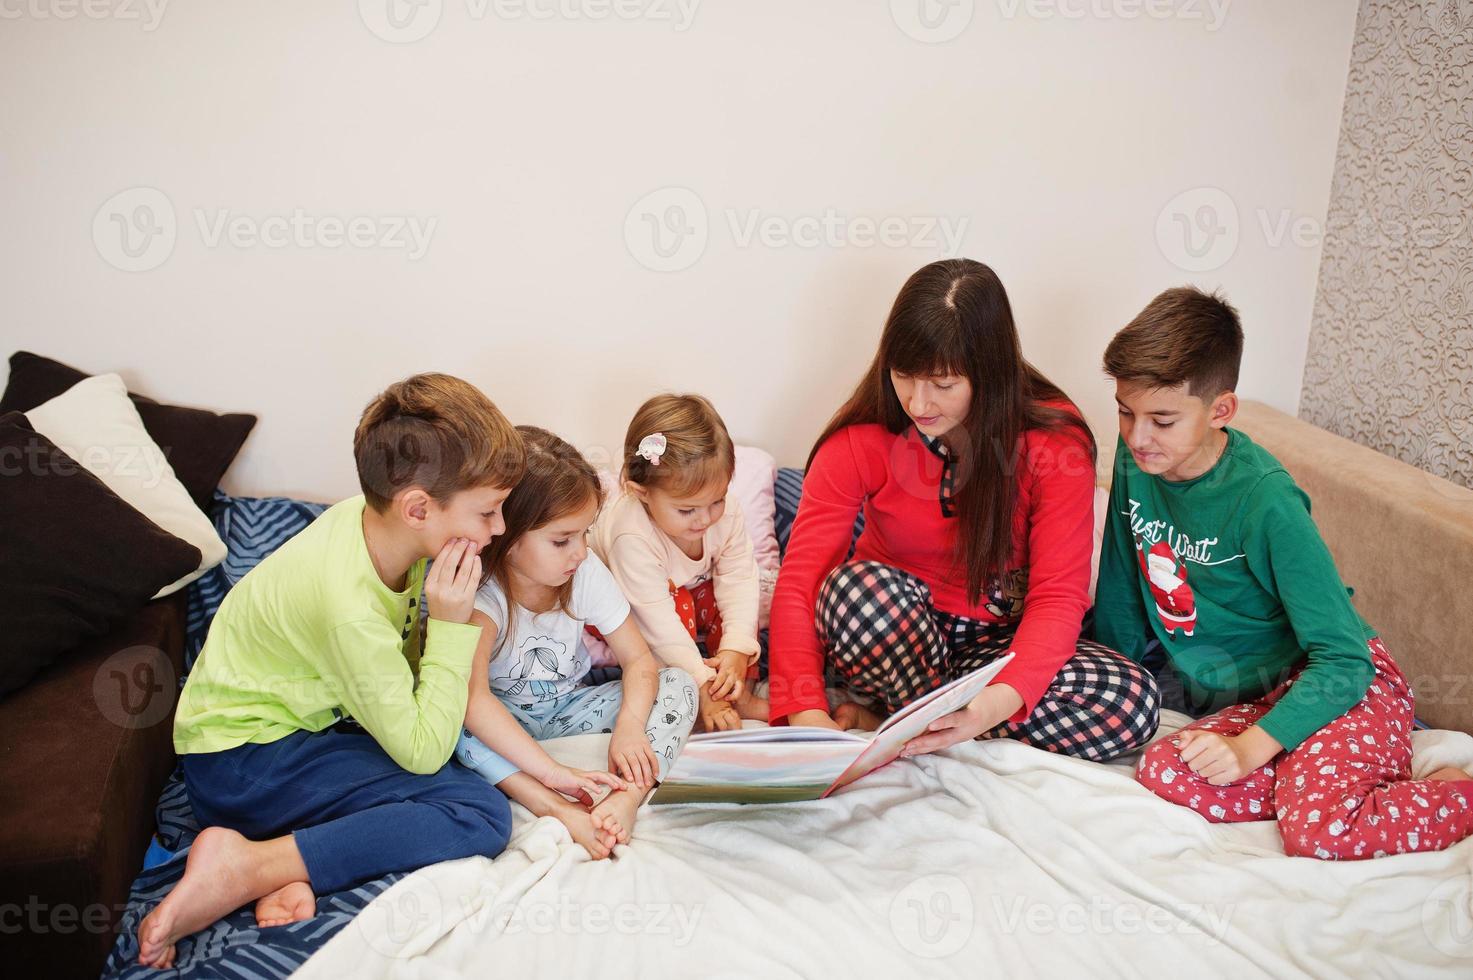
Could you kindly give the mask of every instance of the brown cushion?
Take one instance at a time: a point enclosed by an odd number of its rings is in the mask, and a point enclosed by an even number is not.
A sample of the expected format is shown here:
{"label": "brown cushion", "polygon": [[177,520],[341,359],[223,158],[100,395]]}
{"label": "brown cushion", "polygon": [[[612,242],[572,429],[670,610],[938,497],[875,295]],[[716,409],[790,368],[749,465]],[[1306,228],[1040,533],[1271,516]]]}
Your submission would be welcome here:
{"label": "brown cushion", "polygon": [[[163,451],[176,475],[199,507],[209,514],[214,492],[257,420],[254,414],[219,414],[204,410],[162,404],[150,398],[130,392],[146,430]],[[26,412],[61,394],[90,375],[65,364],[23,350],[10,357],[10,375],[4,393],[0,397],[0,414],[11,411]]]}
{"label": "brown cushion", "polygon": [[46,670],[0,704],[0,798],[5,801],[5,819],[0,822],[0,907],[18,907],[21,921],[3,923],[0,936],[6,975],[96,978],[111,947],[117,923],[153,831],[155,802],[174,764],[172,722],[184,642],[185,598],[183,593],[150,603],[111,635],[90,642]]}
{"label": "brown cushion", "polygon": [[0,621],[5,623],[4,643],[0,645],[0,697],[23,686],[37,671],[85,641],[106,634],[136,613],[162,588],[199,567],[200,549],[160,529],[32,427],[21,413],[0,414],[0,563]]}

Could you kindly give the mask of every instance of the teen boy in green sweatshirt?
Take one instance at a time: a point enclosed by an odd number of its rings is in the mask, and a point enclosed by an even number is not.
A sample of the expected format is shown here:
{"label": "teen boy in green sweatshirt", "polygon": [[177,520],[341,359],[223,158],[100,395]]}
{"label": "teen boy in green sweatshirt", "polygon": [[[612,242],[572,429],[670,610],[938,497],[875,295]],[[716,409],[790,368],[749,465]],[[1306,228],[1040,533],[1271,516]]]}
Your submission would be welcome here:
{"label": "teen boy in green sweatshirt", "polygon": [[1139,662],[1152,638],[1162,647],[1190,705],[1213,713],[1145,751],[1136,778],[1159,796],[1220,822],[1276,819],[1288,854],[1340,860],[1442,849],[1473,833],[1473,782],[1465,771],[1451,768],[1411,780],[1413,696],[1406,679],[1373,629],[1360,618],[1310,515],[1309,499],[1275,458],[1230,425],[1244,337],[1235,310],[1221,299],[1188,287],[1163,292],[1109,343],[1104,369],[1115,380],[1120,429],[1096,601],[1096,639]]}

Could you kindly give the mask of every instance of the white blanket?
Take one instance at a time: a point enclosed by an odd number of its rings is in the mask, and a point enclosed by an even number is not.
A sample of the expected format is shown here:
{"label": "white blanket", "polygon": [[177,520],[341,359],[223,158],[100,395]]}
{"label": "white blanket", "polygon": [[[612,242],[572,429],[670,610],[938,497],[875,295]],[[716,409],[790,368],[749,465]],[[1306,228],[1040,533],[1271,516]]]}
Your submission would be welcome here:
{"label": "white blanket", "polygon": [[[514,837],[502,857],[447,862],[410,875],[383,894],[298,971],[302,978],[495,976],[525,980],[540,977],[736,977],[1086,976],[1473,977],[1473,839],[1442,852],[1342,863],[1285,857],[1273,822],[1218,826],[1155,797],[1132,780],[1134,758],[1102,766],[999,741],[967,744],[935,756],[892,764],[824,802],[762,806],[706,805],[643,808],[633,842],[609,861],[592,862],[553,819],[534,820],[518,807]],[[1416,774],[1447,765],[1473,766],[1473,738],[1459,733],[1416,733]],[[607,739],[585,736],[548,744],[565,763],[601,768]],[[1162,737],[1186,720],[1166,713]]]}

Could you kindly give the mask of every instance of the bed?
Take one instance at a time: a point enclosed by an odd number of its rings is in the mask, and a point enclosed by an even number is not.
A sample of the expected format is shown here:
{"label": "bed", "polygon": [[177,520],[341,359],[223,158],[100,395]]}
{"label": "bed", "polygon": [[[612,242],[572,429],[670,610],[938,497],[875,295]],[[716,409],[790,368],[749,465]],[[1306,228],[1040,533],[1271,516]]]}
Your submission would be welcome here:
{"label": "bed", "polygon": [[[1102,766],[1002,741],[968,744],[931,757],[893,763],[826,801],[761,806],[701,805],[645,808],[634,841],[608,862],[591,862],[554,819],[535,820],[517,807],[514,839],[501,857],[446,863],[320,898],[316,919],[257,931],[247,908],[181,944],[177,974],[188,977],[420,978],[491,974],[519,977],[853,976],[1141,975],[1468,977],[1473,974],[1473,839],[1442,852],[1340,863],[1285,857],[1273,822],[1211,826],[1194,813],[1160,801],[1132,780],[1134,756]],[[1472,491],[1376,468],[1403,465],[1323,441],[1336,438],[1259,406],[1244,420],[1311,490],[1321,527],[1363,527],[1369,515],[1403,535],[1455,534],[1454,572],[1473,562]],[[320,510],[299,502],[221,498],[214,514],[232,557],[190,594],[191,653],[229,584]],[[176,780],[159,808],[160,839],[171,849],[138,878],[105,977],[160,976],[134,967],[136,922],[176,882],[195,828]],[[1393,648],[1412,677],[1467,677],[1468,604],[1458,599],[1441,605],[1455,614],[1438,620],[1448,642],[1417,642],[1422,619],[1386,614]],[[1450,765],[1473,767],[1473,737],[1453,730],[1415,732],[1415,773]],[[1467,700],[1443,683],[1418,700],[1419,715],[1450,727],[1472,728]],[[1364,535],[1330,534],[1338,560],[1369,587],[1356,600],[1388,601],[1358,548]],[[604,766],[606,738],[584,736],[547,743],[569,765]],[[800,474],[785,470],[777,476],[776,535],[785,540],[800,487]],[[1354,452],[1359,481],[1331,483],[1340,451]],[[1397,588],[1415,590],[1416,563],[1396,553]],[[1421,573],[1445,591],[1467,578],[1426,568]],[[1167,711],[1158,737],[1166,737],[1189,719]],[[1442,509],[1408,502],[1406,479]]]}
{"label": "bed", "polygon": [[[930,758],[894,763],[827,800],[803,804],[646,806],[633,841],[608,862],[591,862],[557,822],[519,812],[511,845],[501,857],[444,863],[409,875],[388,888],[306,962],[298,978],[415,978],[475,975],[639,977],[742,976],[784,977],[1055,976],[1087,971],[1095,976],[1468,977],[1473,970],[1473,839],[1439,853],[1340,863],[1285,857],[1273,822],[1213,827],[1192,812],[1163,803],[1133,781],[1131,758],[1101,766],[1001,741],[969,744]],[[1415,769],[1473,764],[1473,737],[1445,730],[1415,733]],[[589,768],[602,764],[607,737],[582,736],[549,744],[560,760]],[[1167,714],[1161,737],[1187,722],[1184,715]]]}

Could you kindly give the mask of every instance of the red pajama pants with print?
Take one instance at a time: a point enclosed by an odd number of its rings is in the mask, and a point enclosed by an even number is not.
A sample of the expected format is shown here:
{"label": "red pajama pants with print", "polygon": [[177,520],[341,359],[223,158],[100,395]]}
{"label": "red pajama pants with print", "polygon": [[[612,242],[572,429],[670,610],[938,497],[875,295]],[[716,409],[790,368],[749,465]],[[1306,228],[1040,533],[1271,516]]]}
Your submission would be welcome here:
{"label": "red pajama pants with print", "polygon": [[[670,582],[671,595],[679,615],[694,639],[704,638],[708,656],[713,656],[721,650],[722,620],[715,598],[714,581],[708,580],[692,589],[677,586]],[[759,677],[758,663],[754,662],[747,668],[746,679],[751,682]]]}
{"label": "red pajama pants with print", "polygon": [[[694,641],[704,636],[708,653],[712,656],[721,649],[722,621],[715,597],[714,581],[708,580],[693,589],[675,586],[673,581],[669,582],[670,595],[680,618]],[[586,626],[585,631],[602,642],[603,637],[593,626]],[[612,665],[617,662],[608,657],[608,664],[601,663],[599,657],[595,655],[595,661],[603,665]],[[749,670],[749,675],[755,676],[755,666]]]}
{"label": "red pajama pants with print", "polygon": [[694,641],[705,637],[708,654],[712,656],[721,649],[722,621],[715,597],[714,581],[709,579],[692,589],[675,586],[672,580],[669,584],[670,593],[677,612]]}
{"label": "red pajama pants with print", "polygon": [[[1136,776],[1141,783],[1162,798],[1194,810],[1212,822],[1277,821],[1287,855],[1331,859],[1356,859],[1443,849],[1473,834],[1473,781],[1411,780],[1413,697],[1407,681],[1379,638],[1368,641],[1376,675],[1362,701],[1299,744],[1235,783],[1218,787],[1195,775],[1182,760],[1174,737],[1160,739],[1144,752]],[[1294,683],[1297,673],[1259,700],[1226,708],[1187,727],[1229,736],[1237,736],[1264,716]]]}

